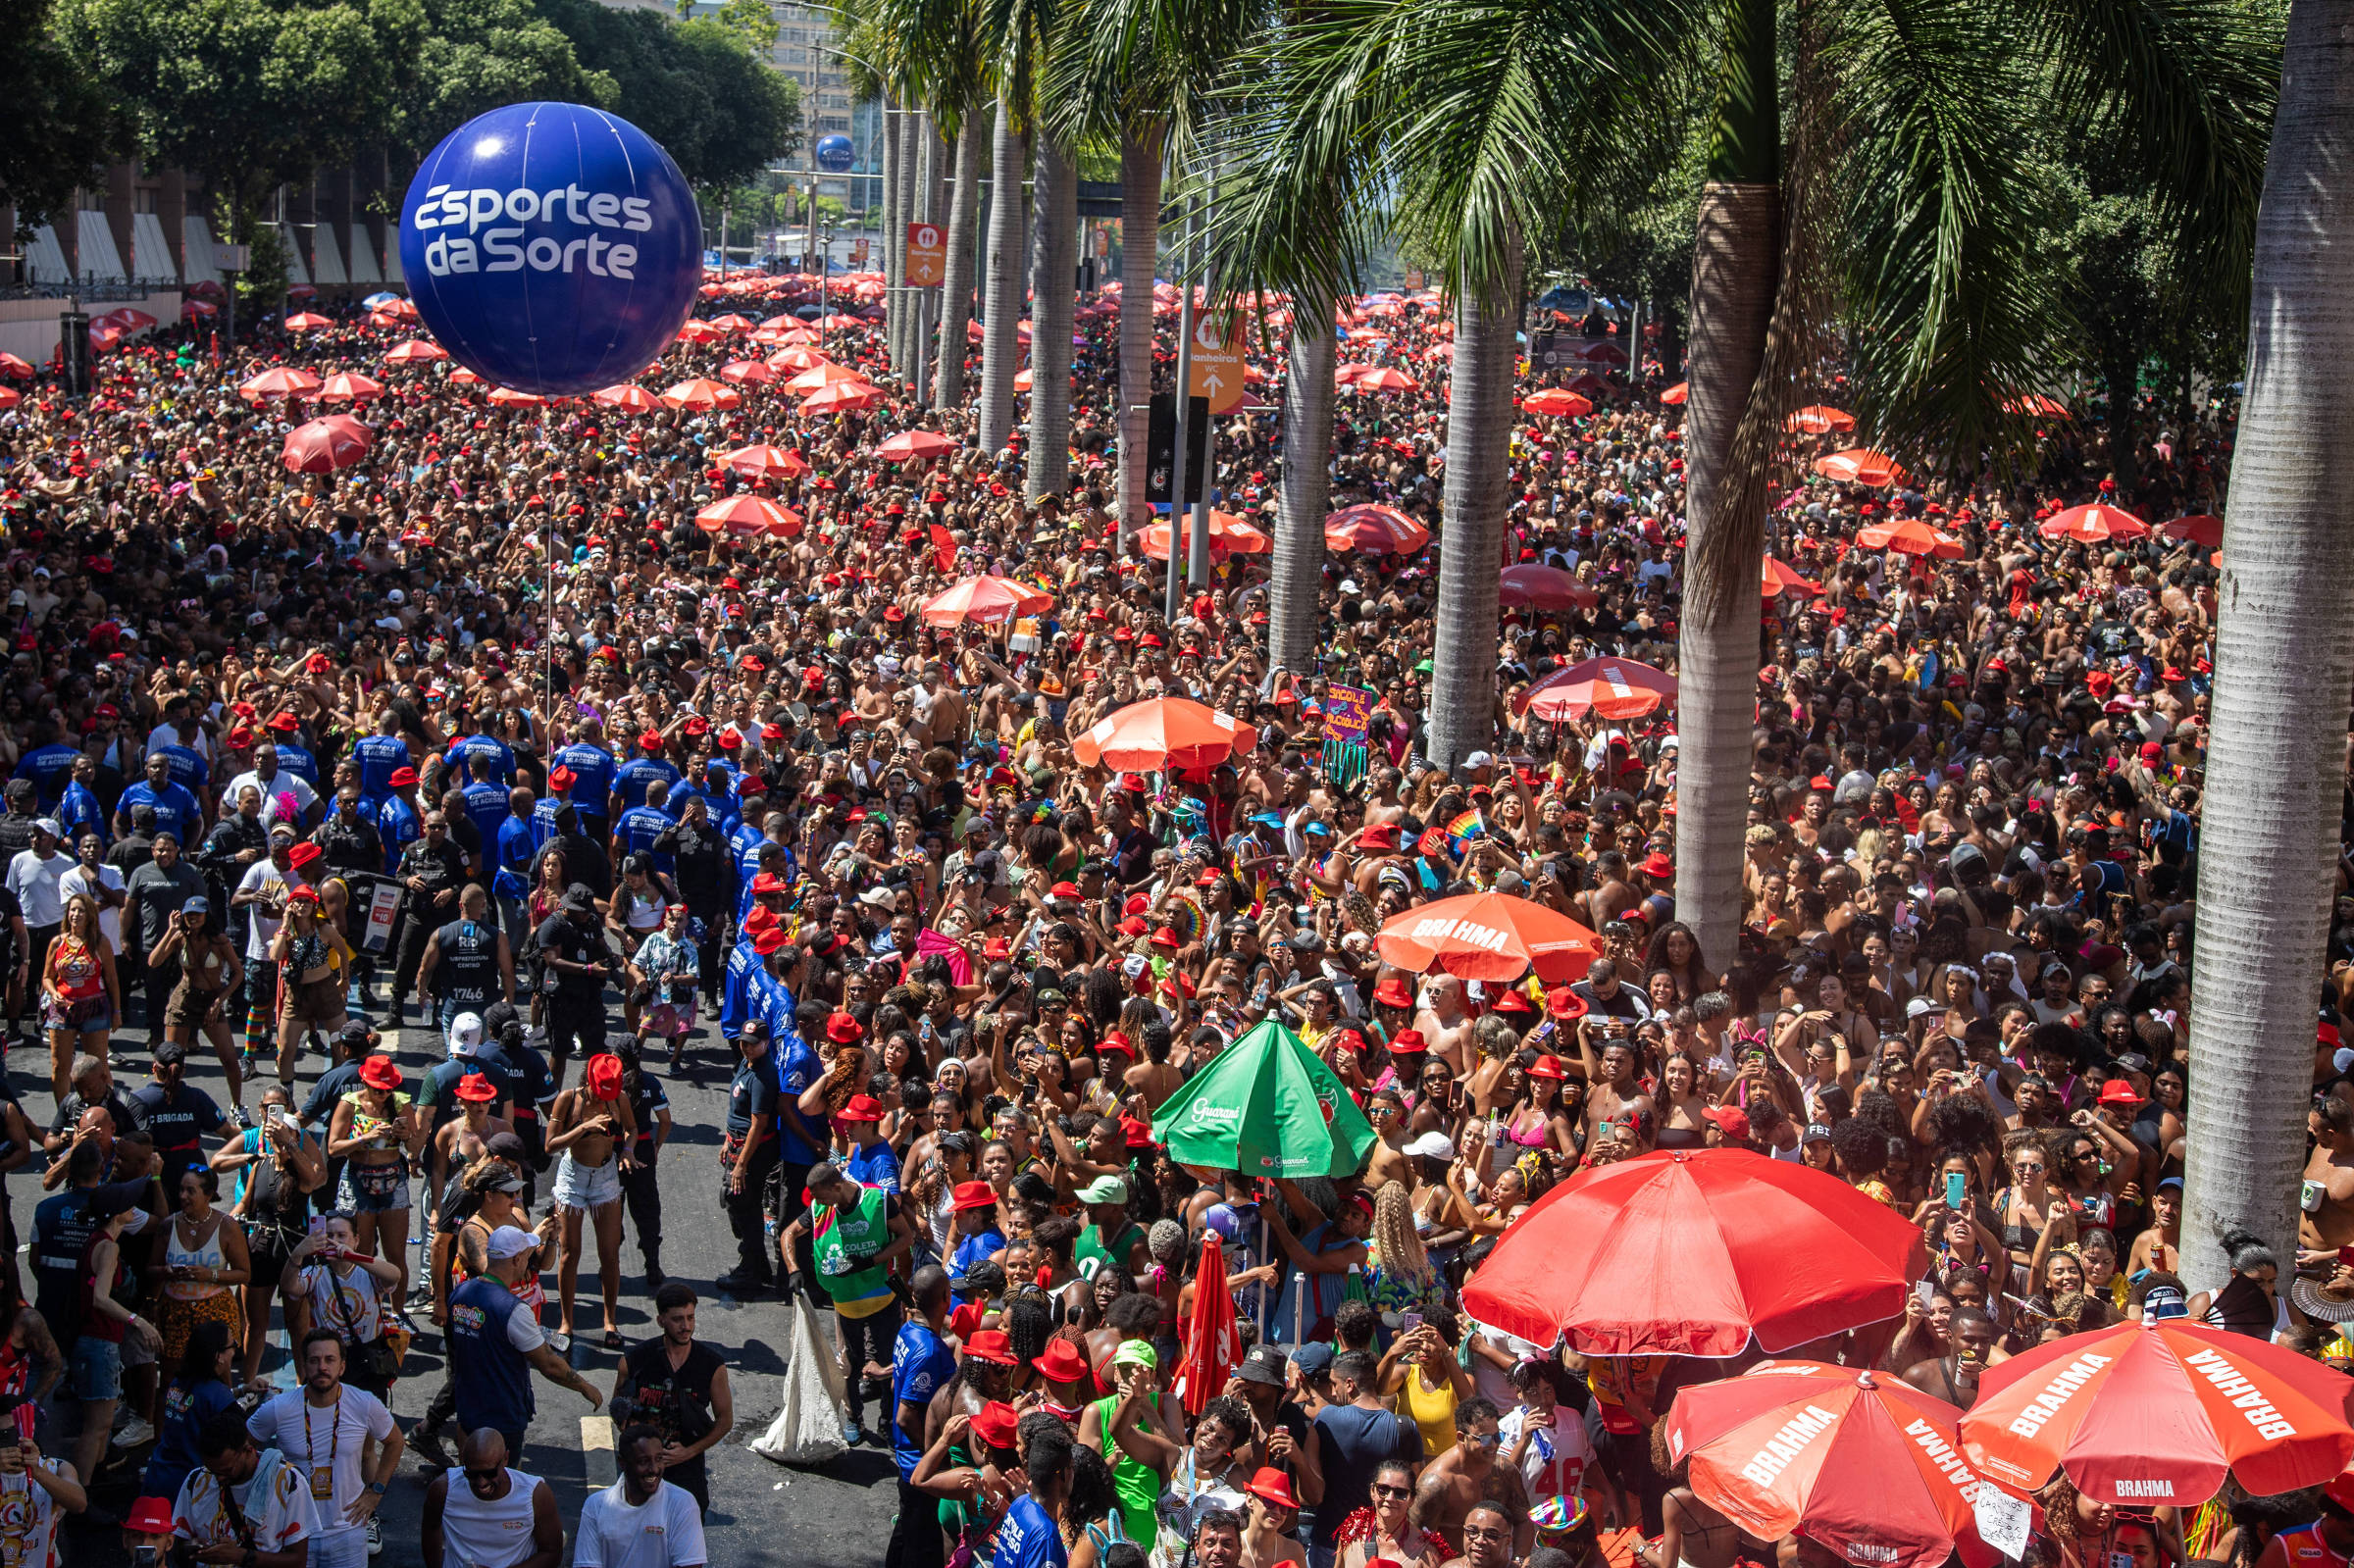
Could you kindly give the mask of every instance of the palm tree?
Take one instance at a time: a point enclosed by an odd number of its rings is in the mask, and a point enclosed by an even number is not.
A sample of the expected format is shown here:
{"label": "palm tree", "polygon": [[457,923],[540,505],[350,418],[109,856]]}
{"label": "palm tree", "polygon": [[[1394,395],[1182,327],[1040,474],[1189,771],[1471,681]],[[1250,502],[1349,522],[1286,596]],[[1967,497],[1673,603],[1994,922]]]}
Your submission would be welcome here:
{"label": "palm tree", "polygon": [[2215,1239],[2242,1225],[2265,1237],[2286,1265],[2296,1241],[2296,1203],[2314,1049],[2316,977],[2322,972],[2340,831],[2347,688],[2354,683],[2354,638],[2343,610],[2354,582],[2354,538],[2343,526],[2349,454],[2341,435],[2354,428],[2354,341],[2338,345],[2338,326],[2354,327],[2354,207],[2335,176],[2354,139],[2354,0],[2296,0],[2291,8],[2254,246],[2250,348],[2226,510],[2201,843],[2190,1043],[2192,1072],[2209,1087],[2190,1106],[2181,1273],[2194,1289],[2220,1288],[2229,1272]]}
{"label": "palm tree", "polygon": [[1049,126],[1037,138],[1034,196],[1032,382],[1025,494],[1032,501],[1048,495],[1062,496],[1068,489],[1071,344],[1075,306],[1074,282],[1078,244],[1077,167],[1067,142]]}
{"label": "palm tree", "polygon": [[1014,424],[1014,382],[1019,357],[1018,326],[1023,296],[1023,230],[1028,203],[1022,175],[1029,163],[1030,137],[1021,126],[1021,112],[1001,88],[997,99],[992,158],[991,203],[985,255],[983,359],[978,415],[979,443],[986,458],[1005,448]]}
{"label": "palm tree", "polygon": [[[894,50],[904,62],[907,98],[929,107],[939,134],[952,141],[945,229],[946,259],[941,298],[933,408],[944,413],[959,407],[965,394],[965,356],[975,273],[975,232],[981,154],[990,99],[984,68],[987,57],[985,18],[978,0],[870,0],[878,27],[892,37]],[[938,197],[930,196],[927,217],[940,218]],[[934,180],[944,173],[935,159]]]}

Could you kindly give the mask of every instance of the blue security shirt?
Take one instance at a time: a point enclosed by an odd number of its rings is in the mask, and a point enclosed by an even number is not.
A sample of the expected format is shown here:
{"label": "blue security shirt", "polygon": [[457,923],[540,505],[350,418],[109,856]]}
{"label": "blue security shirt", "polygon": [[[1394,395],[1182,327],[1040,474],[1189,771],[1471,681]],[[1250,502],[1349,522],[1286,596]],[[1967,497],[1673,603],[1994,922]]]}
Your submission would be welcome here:
{"label": "blue security shirt", "polygon": [[201,755],[193,749],[176,744],[165,744],[151,748],[149,756],[161,755],[166,758],[172,782],[191,791],[205,787],[209,781],[209,766]]}
{"label": "blue security shirt", "polygon": [[640,805],[624,811],[614,826],[614,833],[622,847],[624,856],[638,852],[650,853],[658,870],[667,875],[675,871],[675,857],[667,851],[654,851],[654,839],[676,824],[660,810]]}
{"label": "blue security shirt", "polygon": [[481,835],[486,847],[492,843],[502,824],[511,818],[507,787],[486,781],[477,781],[463,789],[466,813]]}
{"label": "blue security shirt", "polygon": [[900,1189],[900,1164],[887,1141],[878,1139],[872,1145],[855,1149],[840,1163],[844,1173],[863,1187],[877,1188],[896,1195]]}
{"label": "blue security shirt", "polygon": [[61,743],[36,748],[23,757],[15,771],[14,778],[29,780],[35,784],[38,797],[44,807],[56,806],[71,776],[72,767],[80,754],[77,748]]}
{"label": "blue security shirt", "polygon": [[609,816],[616,765],[615,757],[601,748],[585,742],[576,742],[559,749],[552,763],[568,768],[575,776],[566,795],[580,813],[602,820]]}
{"label": "blue security shirt", "polygon": [[1068,1553],[1056,1523],[1027,1492],[1014,1500],[998,1525],[992,1568],[1067,1568]]}
{"label": "blue security shirt", "polygon": [[[821,1074],[820,1063],[793,1022],[795,1000],[790,990],[763,970],[759,978],[767,983],[764,996],[771,1040],[770,1060],[775,1063],[784,1109],[780,1114],[780,1159],[789,1164],[812,1164],[829,1156],[832,1125],[826,1117],[787,1111]],[[803,1138],[796,1129],[796,1120],[813,1134],[813,1138]]]}
{"label": "blue security shirt", "polygon": [[459,738],[445,753],[445,766],[471,782],[494,784],[503,788],[512,784],[516,766],[513,750],[505,743],[488,734],[477,733]]}
{"label": "blue security shirt", "polygon": [[130,821],[134,807],[144,804],[154,807],[158,831],[171,831],[184,848],[194,848],[201,822],[201,809],[195,797],[187,788],[177,783],[168,783],[160,792],[143,780],[126,788],[119,801],[118,814],[125,821]]}
{"label": "blue security shirt", "polygon": [[738,940],[730,950],[723,966],[720,1029],[724,1037],[732,1041],[741,1037],[744,1020],[750,1016],[749,999],[752,977],[763,970],[760,959],[748,936]]}
{"label": "blue security shirt", "polygon": [[676,798],[682,776],[677,768],[657,758],[640,756],[618,765],[614,775],[614,790],[625,810],[645,804],[647,785],[658,780],[670,786],[671,803],[665,808],[675,816],[679,810]]}
{"label": "blue security shirt", "polygon": [[372,734],[353,743],[352,754],[360,770],[360,786],[364,796],[379,801],[390,797],[392,774],[400,768],[411,766],[410,754],[405,743],[395,735]]}
{"label": "blue security shirt", "polygon": [[503,897],[522,898],[529,889],[529,870],[532,861],[546,838],[535,819],[513,817],[511,813],[499,822],[493,839],[493,859],[496,870],[493,879],[493,891]]}
{"label": "blue security shirt", "polygon": [[320,783],[318,766],[315,756],[307,749],[284,738],[273,741],[281,769],[300,778],[316,789]]}
{"label": "blue security shirt", "polygon": [[67,830],[68,843],[77,842],[81,832],[90,831],[98,833],[102,840],[111,842],[112,835],[102,808],[94,792],[78,782],[69,782],[56,808],[57,821]]}
{"label": "blue security shirt", "polygon": [[[922,1416],[933,1396],[953,1378],[956,1366],[954,1355],[925,1322],[912,1320],[902,1324],[892,1350],[893,1388],[892,1431],[894,1455],[902,1481],[908,1481],[923,1452]],[[898,1421],[898,1406],[911,1405],[917,1407],[916,1430],[909,1434]]]}
{"label": "blue security shirt", "polygon": [[421,837],[423,832],[421,814],[402,797],[392,795],[384,801],[378,811],[377,826],[384,852],[385,874],[390,875],[396,869],[403,847]]}

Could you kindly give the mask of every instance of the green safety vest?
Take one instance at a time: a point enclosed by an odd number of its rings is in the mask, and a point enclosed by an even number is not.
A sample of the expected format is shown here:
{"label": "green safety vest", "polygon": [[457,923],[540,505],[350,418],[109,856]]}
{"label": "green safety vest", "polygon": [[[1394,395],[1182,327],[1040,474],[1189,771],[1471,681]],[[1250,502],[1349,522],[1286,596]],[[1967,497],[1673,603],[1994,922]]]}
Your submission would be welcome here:
{"label": "green safety vest", "polygon": [[817,1275],[828,1295],[837,1303],[866,1300],[889,1291],[886,1270],[866,1262],[889,1244],[888,1193],[880,1188],[864,1189],[855,1208],[846,1210],[813,1202],[810,1208],[812,1242]]}

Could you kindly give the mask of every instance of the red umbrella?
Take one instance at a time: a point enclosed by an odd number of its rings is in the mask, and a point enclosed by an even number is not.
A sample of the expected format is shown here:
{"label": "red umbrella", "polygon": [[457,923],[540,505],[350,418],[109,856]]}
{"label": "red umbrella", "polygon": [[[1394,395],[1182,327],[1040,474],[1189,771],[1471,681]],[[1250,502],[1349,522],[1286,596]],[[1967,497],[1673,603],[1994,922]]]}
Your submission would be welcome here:
{"label": "red umbrella", "polygon": [[543,408],[551,405],[552,400],[542,395],[518,389],[501,386],[492,389],[487,395],[487,401],[502,406],[533,408]]}
{"label": "red umbrella", "polygon": [[397,345],[384,355],[386,364],[411,364],[446,360],[449,355],[436,344],[422,339],[411,339]]}
{"label": "red umbrella", "polygon": [[923,604],[920,613],[923,624],[937,628],[950,628],[967,623],[993,625],[1010,621],[1018,615],[1032,615],[1051,606],[1049,594],[1014,580],[987,574],[958,582]]}
{"label": "red umbrella", "polygon": [[2205,550],[2220,550],[2224,529],[2224,520],[2214,515],[2201,514],[2176,519],[2164,524],[2159,531],[2167,538],[2193,543]]}
{"label": "red umbrella", "polygon": [[797,452],[764,444],[753,444],[728,452],[721,459],[721,465],[733,473],[757,480],[790,478],[809,474],[810,466]]}
{"label": "red umbrella", "polygon": [[621,383],[590,394],[592,401],[603,405],[621,408],[636,412],[648,412],[664,406],[662,400],[646,389],[634,383]]}
{"label": "red umbrella", "polygon": [[286,317],[283,324],[288,331],[304,331],[329,328],[334,325],[331,319],[314,313],[294,313]]}
{"label": "red umbrella", "polygon": [[733,361],[723,367],[719,374],[723,380],[742,384],[766,384],[778,380],[778,371],[760,360]]}
{"label": "red umbrella", "polygon": [[1957,559],[1963,554],[1962,541],[1938,531],[1919,520],[1907,518],[1859,530],[1856,539],[1864,548],[1888,550],[1914,555]]}
{"label": "red umbrella", "polygon": [[279,398],[307,397],[317,391],[321,383],[319,377],[298,369],[282,367],[259,373],[239,385],[239,394],[251,402]]}
{"label": "red umbrella", "polygon": [[1523,406],[1527,411],[1545,416],[1563,417],[1581,416],[1592,412],[1593,404],[1589,399],[1563,388],[1552,387],[1533,393],[1524,400]]}
{"label": "red umbrella", "polygon": [[1680,381],[1664,389],[1660,395],[1660,401],[1666,405],[1681,405],[1686,402],[1688,395],[1688,382]]}
{"label": "red umbrella", "polygon": [[1514,703],[1515,712],[1534,712],[1538,717],[1557,722],[1592,712],[1611,720],[1633,718],[1652,712],[1673,698],[1678,687],[1674,678],[1646,665],[1612,656],[1586,660],[1553,673],[1521,694]]}
{"label": "red umbrella", "polygon": [[[1222,558],[1229,555],[1269,553],[1272,549],[1272,537],[1244,520],[1213,510],[1208,517],[1209,542],[1212,556]],[[1150,559],[1168,560],[1172,528],[1169,522],[1151,525],[1140,536],[1140,547]],[[1186,530],[1189,546],[1191,526],[1189,519]]]}
{"label": "red umbrella", "polygon": [[19,379],[30,379],[35,374],[34,367],[28,362],[11,353],[0,352],[0,374]]}
{"label": "red umbrella", "polygon": [[831,362],[811,349],[799,346],[787,346],[768,356],[767,364],[780,370],[806,371]]}
{"label": "red umbrella", "polygon": [[2003,406],[2006,411],[2037,417],[2068,418],[2070,412],[2065,404],[2046,394],[2022,394],[2006,400]]}
{"label": "red umbrella", "polygon": [[1419,974],[1437,969],[1461,979],[1500,983],[1517,980],[1533,968],[1541,980],[1563,984],[1601,953],[1601,939],[1595,933],[1545,905],[1495,891],[1449,898],[1411,908],[1386,922],[1376,936],[1382,961]]}
{"label": "red umbrella", "polygon": [[1786,593],[1796,593],[1806,595],[1818,595],[1823,591],[1819,583],[1807,579],[1779,559],[1767,556],[1764,563],[1762,593],[1765,598],[1771,599]]}
{"label": "red umbrella", "polygon": [[697,319],[691,319],[682,325],[677,335],[677,340],[694,343],[708,343],[726,335],[725,330],[708,322]]}
{"label": "red umbrella", "polygon": [[676,383],[661,394],[662,401],[673,408],[690,407],[708,409],[733,409],[741,405],[742,397],[736,388],[707,379],[697,378]]}
{"label": "red umbrella", "polygon": [[368,428],[349,415],[332,415],[306,423],[287,433],[281,457],[287,470],[298,473],[326,474],[350,466],[364,458],[372,444],[372,434]]}
{"label": "red umbrella", "polygon": [[0,386],[0,410],[14,407],[21,403],[23,394],[14,388]]}
{"label": "red umbrella", "polygon": [[1184,1352],[1175,1388],[1188,1414],[1199,1416],[1210,1400],[1222,1393],[1240,1355],[1234,1300],[1227,1284],[1220,1235],[1209,1229],[1204,1235],[1196,1283],[1194,1310],[1186,1325]]}
{"label": "red umbrella", "polygon": [[2012,1492],[2032,1492],[2061,1468],[2081,1493],[2096,1501],[2131,1506],[2199,1504],[2220,1491],[2227,1470],[2248,1493],[2267,1495],[2322,1484],[2344,1468],[2354,1445],[2348,1414],[2354,1380],[2263,1340],[2177,1319],[2143,1319],[2032,1347],[1981,1374],[1979,1398],[1960,1423],[1966,1451],[1980,1471]]}
{"label": "red umbrella", "polygon": [[1361,373],[1350,383],[1353,389],[1362,391],[1409,391],[1419,389],[1420,382],[1410,376],[1392,368],[1382,367]]}
{"label": "red umbrella", "polygon": [[750,332],[756,325],[740,314],[730,313],[710,320],[709,325],[714,328],[729,332]]}
{"label": "red umbrella", "polygon": [[1500,578],[1500,604],[1549,611],[1593,607],[1600,597],[1597,590],[1581,582],[1569,573],[1558,568],[1535,564],[1521,564],[1506,568]]}
{"label": "red umbrella", "polygon": [[2082,542],[2097,543],[2112,539],[2127,539],[2145,536],[2150,531],[2148,525],[2138,518],[2118,508],[2096,504],[2067,508],[2038,526],[2038,533],[2047,537],[2066,537]]}
{"label": "red umbrella", "polygon": [[471,386],[484,384],[483,378],[473,371],[462,366],[449,374],[448,380],[450,384]]}
{"label": "red umbrella", "polygon": [[1073,754],[1082,765],[1136,771],[1168,768],[1183,770],[1211,767],[1234,756],[1247,755],[1258,742],[1255,728],[1196,702],[1180,698],[1160,698],[1125,706],[1072,739]]}
{"label": "red umbrella", "polygon": [[1382,504],[1362,504],[1342,509],[1327,517],[1324,533],[1328,548],[1340,551],[1410,554],[1420,550],[1430,542],[1429,531],[1401,511]]}
{"label": "red umbrella", "polygon": [[157,325],[157,318],[143,311],[126,305],[97,319],[102,323],[128,331],[142,329]]}
{"label": "red umbrella", "polygon": [[339,373],[324,380],[316,395],[320,401],[347,400],[356,402],[369,400],[383,395],[384,385],[371,378],[353,373]]}
{"label": "red umbrella", "polygon": [[835,382],[809,394],[802,400],[801,409],[810,412],[843,412],[869,408],[883,398],[882,389],[863,380],[854,379]]}
{"label": "red umbrella", "polygon": [[1827,406],[1816,405],[1799,409],[1792,414],[1787,422],[1790,430],[1804,433],[1820,434],[1852,431],[1856,425],[1855,417],[1846,411]]}
{"label": "red umbrella", "polygon": [[1893,458],[1868,448],[1857,448],[1830,454],[1817,459],[1813,466],[1816,472],[1833,480],[1878,487],[1906,481],[1909,476]]}
{"label": "red umbrella", "polygon": [[740,538],[763,534],[790,536],[798,531],[803,520],[798,514],[764,497],[749,495],[737,495],[699,509],[695,519],[697,528],[713,533],[724,531]]}
{"label": "red umbrella", "polygon": [[877,449],[878,455],[890,461],[906,461],[937,456],[956,450],[958,443],[954,438],[935,431],[915,430],[901,432],[883,441]]}
{"label": "red umbrella", "polygon": [[794,393],[810,393],[836,382],[863,379],[860,373],[825,359],[820,358],[801,374],[794,376],[784,383],[783,390]]}
{"label": "red umbrella", "polygon": [[1961,1460],[1955,1425],[1961,1410],[1889,1375],[1809,1361],[1768,1360],[1740,1376],[1686,1388],[1675,1394],[1664,1435],[1671,1462],[1690,1458],[1690,1485],[1698,1497],[1763,1541],[1802,1533],[1847,1560],[1889,1568],[1937,1568],[1958,1545],[1969,1568],[1989,1568],[1998,1555],[1977,1537],[1972,1500],[1981,1483]]}
{"label": "red umbrella", "polygon": [[1513,1224],[1464,1290],[1464,1307],[1479,1321],[1548,1345],[1565,1332],[1573,1348],[1590,1355],[1680,1354],[1721,1358],[1740,1354],[1753,1339],[1770,1354],[1896,1316],[1927,1261],[1919,1231],[1904,1217],[1828,1173],[1736,1148],[1663,1151],[1579,1172],[1555,1187]]}

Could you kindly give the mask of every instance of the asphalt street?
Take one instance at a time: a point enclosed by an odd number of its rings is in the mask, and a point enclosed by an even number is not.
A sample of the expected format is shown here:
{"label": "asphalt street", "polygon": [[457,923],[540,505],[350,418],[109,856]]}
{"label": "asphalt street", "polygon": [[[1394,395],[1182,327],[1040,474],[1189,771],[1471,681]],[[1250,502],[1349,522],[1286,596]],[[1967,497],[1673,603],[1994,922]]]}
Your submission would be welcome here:
{"label": "asphalt street", "polygon": [[[736,1406],[735,1431],[710,1452],[709,1562],[717,1568],[758,1564],[765,1568],[859,1568],[881,1562],[896,1505],[892,1459],[872,1435],[872,1401],[867,1444],[816,1470],[781,1467],[748,1449],[779,1410],[790,1316],[781,1296],[742,1301],[716,1295],[710,1283],[735,1264],[735,1246],[721,1205],[717,1159],[733,1055],[706,1023],[679,1074],[670,1074],[661,1051],[648,1052],[648,1068],[662,1079],[673,1103],[673,1133],[658,1164],[664,1222],[660,1261],[668,1275],[699,1290],[698,1338],[726,1355]],[[569,1535],[587,1492],[613,1480],[612,1425],[576,1392],[539,1379],[528,1448],[519,1465],[554,1486]],[[419,1523],[429,1471],[412,1455],[387,1494],[382,1568],[414,1568],[422,1562]],[[573,1365],[603,1392],[611,1389],[620,1354],[596,1347],[602,1332],[592,1233],[585,1240]],[[413,1313],[419,1333],[391,1401],[404,1430],[418,1419],[442,1381],[442,1344],[427,1311]],[[637,1239],[624,1225],[620,1328],[632,1344],[656,1336]],[[19,1046],[7,1053],[8,1078],[37,1133],[53,1115],[45,1053]],[[67,1564],[108,1565],[128,1560],[114,1532],[69,1529],[60,1536]],[[415,1022],[398,1033],[398,1061],[411,1086],[445,1053],[438,1035]],[[10,1178],[10,1196],[22,1239],[39,1196],[37,1152],[33,1166]],[[187,1081],[226,1104],[223,1076],[209,1049],[200,1045],[187,1060]],[[117,1039],[136,1065],[115,1075],[126,1093],[145,1081],[144,1030],[136,1026]],[[95,1500],[128,1512],[136,1468],[103,1479]],[[265,1369],[281,1389],[294,1386],[284,1364],[281,1329]],[[299,1064],[299,1087],[305,1090],[327,1064],[314,1052]],[[608,1020],[609,1038],[626,1039],[617,1003]],[[551,1177],[541,1178],[535,1216],[545,1211]],[[549,1271],[547,1323],[554,1326],[556,1279]],[[422,1252],[412,1248],[412,1271],[422,1275]]]}

